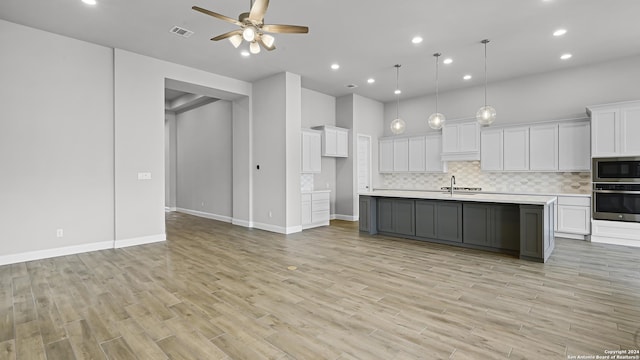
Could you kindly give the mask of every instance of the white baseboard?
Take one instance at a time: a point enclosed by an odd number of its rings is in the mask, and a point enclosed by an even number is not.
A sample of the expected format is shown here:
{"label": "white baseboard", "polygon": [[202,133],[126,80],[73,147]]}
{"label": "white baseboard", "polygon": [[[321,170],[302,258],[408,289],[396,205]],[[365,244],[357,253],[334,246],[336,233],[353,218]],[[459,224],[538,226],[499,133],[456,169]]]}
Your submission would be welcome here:
{"label": "white baseboard", "polygon": [[241,219],[233,218],[232,217],[231,223],[234,225],[236,225],[250,228],[254,227],[254,226],[253,222]]}
{"label": "white baseboard", "polygon": [[607,244],[627,246],[636,247],[640,247],[640,241],[638,240],[629,239],[625,239],[609,237],[596,236],[592,235],[591,238],[591,242],[596,243],[602,243]]}
{"label": "white baseboard", "polygon": [[289,227],[283,227],[275,225],[254,222],[252,227],[259,229],[277,233],[284,234],[290,234],[300,232],[302,231],[302,227],[301,225]]}
{"label": "white baseboard", "polygon": [[178,209],[175,207],[166,207],[165,205],[165,212],[174,212]]}
{"label": "white baseboard", "polygon": [[304,230],[312,228],[324,226],[328,226],[330,225],[329,221],[323,221],[325,222],[320,222],[308,224],[303,224],[302,226],[302,230]]}
{"label": "white baseboard", "polygon": [[228,216],[215,214],[199,211],[181,208],[177,208],[176,211],[200,217],[216,220],[229,223],[232,223],[232,219]]}
{"label": "white baseboard", "polygon": [[359,221],[359,216],[345,215],[338,214],[334,214],[333,216],[332,214],[332,219],[338,220],[351,221]]}
{"label": "white baseboard", "polygon": [[640,247],[640,223],[598,220],[592,220],[592,229],[591,242],[596,243],[602,243],[620,245],[636,247]]}
{"label": "white baseboard", "polygon": [[166,241],[166,234],[159,234],[157,235],[147,236],[135,238],[120,240],[116,240],[114,248],[122,248],[127,247],[147,244]]}
{"label": "white baseboard", "polygon": [[107,249],[112,249],[114,245],[114,241],[103,241],[100,242],[78,245],[42,250],[32,251],[23,253],[0,256],[0,265],[5,265],[23,262],[43,259],[69,255]]}
{"label": "white baseboard", "polygon": [[555,232],[554,235],[556,237],[566,238],[570,239],[586,241],[586,237],[589,235],[572,234],[559,232]]}

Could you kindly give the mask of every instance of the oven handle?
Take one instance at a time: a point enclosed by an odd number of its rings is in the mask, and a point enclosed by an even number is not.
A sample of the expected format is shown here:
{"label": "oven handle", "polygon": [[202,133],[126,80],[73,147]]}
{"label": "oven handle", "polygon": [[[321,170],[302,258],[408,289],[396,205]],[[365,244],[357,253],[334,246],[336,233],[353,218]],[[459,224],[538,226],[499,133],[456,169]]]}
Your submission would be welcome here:
{"label": "oven handle", "polygon": [[628,191],[610,190],[593,190],[594,193],[603,193],[622,194],[639,194],[640,196],[640,191]]}

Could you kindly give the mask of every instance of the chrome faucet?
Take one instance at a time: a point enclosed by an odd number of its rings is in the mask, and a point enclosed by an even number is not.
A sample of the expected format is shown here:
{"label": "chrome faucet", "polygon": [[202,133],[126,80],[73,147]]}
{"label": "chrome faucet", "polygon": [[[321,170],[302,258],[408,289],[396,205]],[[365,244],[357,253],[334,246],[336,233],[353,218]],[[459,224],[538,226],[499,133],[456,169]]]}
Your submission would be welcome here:
{"label": "chrome faucet", "polygon": [[454,192],[454,186],[452,186],[456,184],[455,176],[452,175],[451,177],[450,192],[452,197]]}

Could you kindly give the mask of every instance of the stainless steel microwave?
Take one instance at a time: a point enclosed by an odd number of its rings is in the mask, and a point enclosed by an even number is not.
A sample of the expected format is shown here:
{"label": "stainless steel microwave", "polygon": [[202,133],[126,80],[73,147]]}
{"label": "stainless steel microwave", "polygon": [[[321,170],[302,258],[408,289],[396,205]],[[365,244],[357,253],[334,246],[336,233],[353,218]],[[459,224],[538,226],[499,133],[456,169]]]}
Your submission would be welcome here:
{"label": "stainless steel microwave", "polygon": [[640,183],[640,157],[617,157],[613,158],[593,158],[592,163],[592,174],[593,182],[615,182]]}

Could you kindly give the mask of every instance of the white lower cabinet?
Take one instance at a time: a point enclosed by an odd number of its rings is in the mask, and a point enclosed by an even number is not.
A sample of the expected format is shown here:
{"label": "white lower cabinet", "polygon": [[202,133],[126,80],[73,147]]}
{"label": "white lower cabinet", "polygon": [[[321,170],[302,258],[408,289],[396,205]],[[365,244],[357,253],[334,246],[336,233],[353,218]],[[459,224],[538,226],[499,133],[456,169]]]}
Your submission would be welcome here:
{"label": "white lower cabinet", "polygon": [[556,229],[555,227],[556,236],[573,238],[578,239],[583,239],[591,233],[591,198],[587,195],[582,196],[558,196],[558,200],[556,204]]}
{"label": "white lower cabinet", "polygon": [[301,209],[302,228],[305,229],[321,226],[329,225],[330,221],[330,191],[315,191],[313,192],[302,193],[301,202],[302,200]]}

